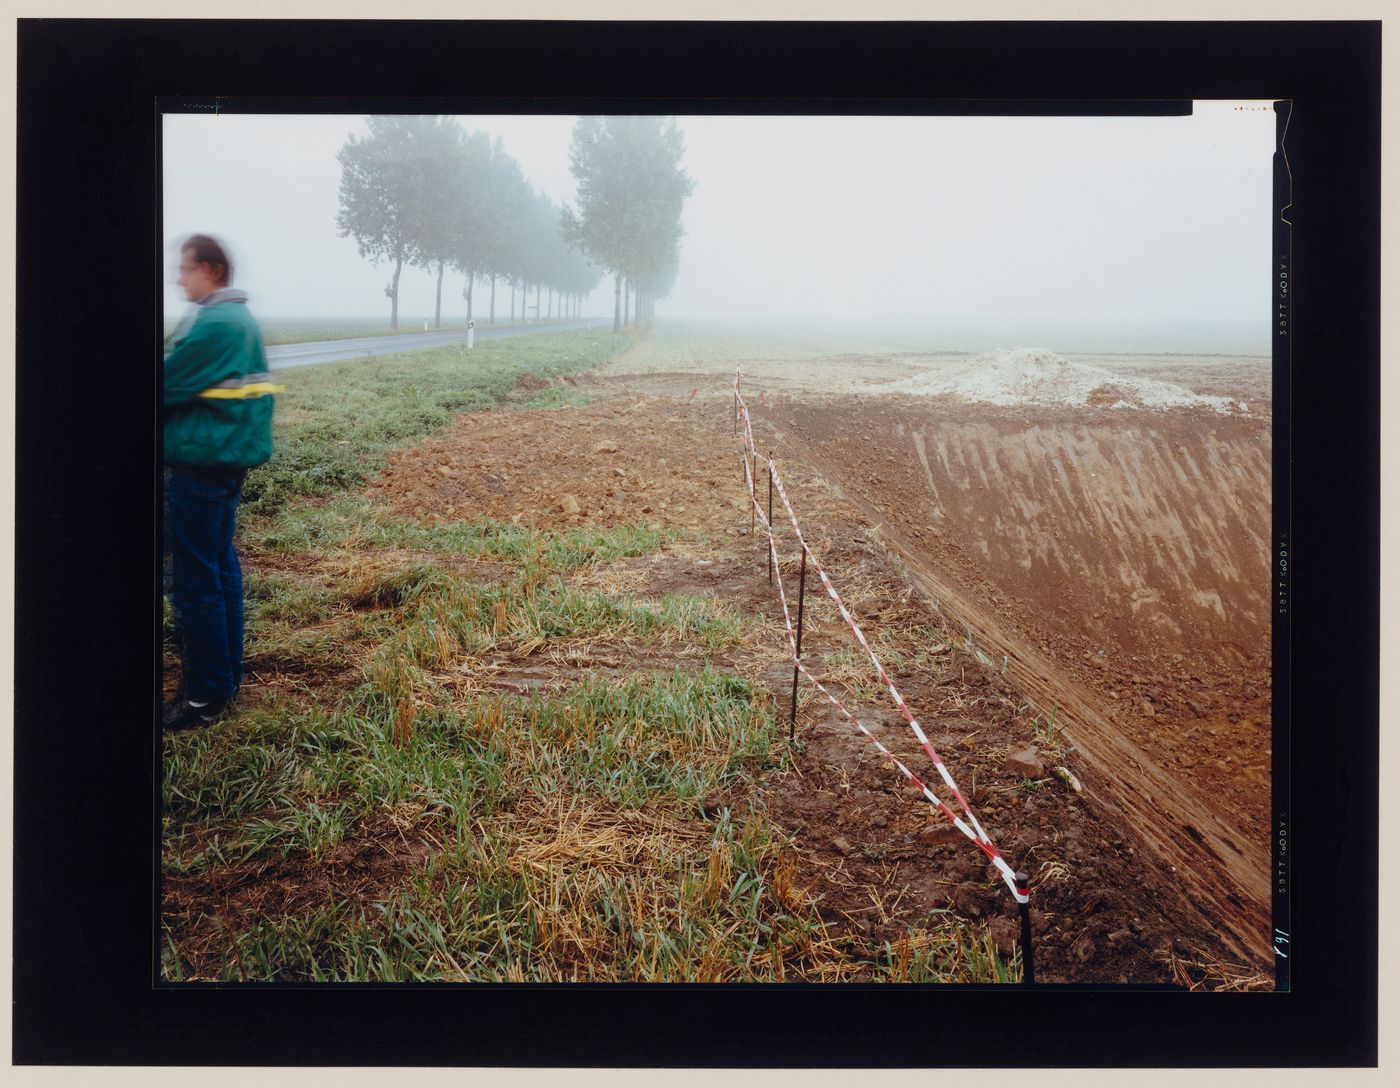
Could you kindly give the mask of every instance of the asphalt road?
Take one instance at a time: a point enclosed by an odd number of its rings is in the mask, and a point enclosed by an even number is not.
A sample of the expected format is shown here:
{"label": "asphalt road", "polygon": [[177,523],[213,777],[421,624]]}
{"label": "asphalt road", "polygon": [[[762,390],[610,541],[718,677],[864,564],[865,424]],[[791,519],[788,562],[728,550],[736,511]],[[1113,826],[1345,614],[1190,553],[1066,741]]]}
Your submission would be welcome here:
{"label": "asphalt road", "polygon": [[[466,330],[452,330],[268,346],[265,351],[269,369],[282,369],[354,358],[377,357],[424,349],[466,340]],[[604,327],[611,327],[611,320],[579,320],[532,327],[497,329],[476,327],[475,338],[477,342],[507,337]]]}

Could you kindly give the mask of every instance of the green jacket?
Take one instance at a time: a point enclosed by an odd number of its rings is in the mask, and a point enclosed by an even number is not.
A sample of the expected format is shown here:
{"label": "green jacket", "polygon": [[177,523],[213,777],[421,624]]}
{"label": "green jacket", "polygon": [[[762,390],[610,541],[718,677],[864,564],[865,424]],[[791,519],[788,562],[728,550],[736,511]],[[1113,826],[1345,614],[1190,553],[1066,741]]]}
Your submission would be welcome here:
{"label": "green jacket", "polygon": [[268,461],[272,454],[273,394],[282,390],[270,382],[260,331],[246,305],[246,293],[225,287],[202,300],[192,324],[176,333],[173,348],[165,357],[163,380],[164,458],[167,465],[200,468],[250,468]]}

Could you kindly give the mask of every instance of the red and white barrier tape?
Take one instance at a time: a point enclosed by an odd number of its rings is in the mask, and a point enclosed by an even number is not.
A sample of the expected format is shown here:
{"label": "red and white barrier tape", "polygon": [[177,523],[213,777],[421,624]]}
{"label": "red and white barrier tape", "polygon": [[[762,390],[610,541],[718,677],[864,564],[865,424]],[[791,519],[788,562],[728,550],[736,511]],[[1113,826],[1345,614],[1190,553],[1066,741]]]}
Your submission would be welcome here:
{"label": "red and white barrier tape", "polygon": [[[821,693],[834,706],[873,743],[875,747],[961,831],[989,857],[994,857],[979,839],[976,833],[966,824],[906,766],[875,737],[820,681],[808,668],[797,653],[796,636],[778,562],[778,557],[772,528],[762,509],[755,500],[755,512],[768,531],[769,552],[772,558],[784,618],[786,633],[795,666]],[[751,496],[754,492],[752,477],[747,470],[749,462],[745,457],[746,475],[749,479]]]}
{"label": "red and white barrier tape", "polygon": [[757,456],[749,413],[740,391],[740,372],[736,367],[735,390],[737,411],[744,423],[745,452],[743,458],[746,482],[755,513],[766,529],[794,664],[883,754],[985,854],[1001,874],[1017,902],[1028,902],[1028,897],[1019,890],[1014,873],[972,812],[970,806],[939,755],[886,672],[805,539],[771,457],[765,458],[773,485],[782,499],[801,549],[814,566],[823,585],[872,663],[899,710],[946,785],[952,791],[967,819],[966,824],[915,775],[873,736],[817,679],[806,667],[797,654],[796,640],[779,568],[773,527],[757,500],[751,460]]}

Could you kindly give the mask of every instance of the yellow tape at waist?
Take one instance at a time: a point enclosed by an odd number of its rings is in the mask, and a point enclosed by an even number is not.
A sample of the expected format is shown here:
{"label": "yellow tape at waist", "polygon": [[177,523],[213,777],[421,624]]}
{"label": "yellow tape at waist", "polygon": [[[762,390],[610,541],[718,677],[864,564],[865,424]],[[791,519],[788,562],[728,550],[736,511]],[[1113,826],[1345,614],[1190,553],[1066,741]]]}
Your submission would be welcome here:
{"label": "yellow tape at waist", "polygon": [[199,396],[208,398],[223,399],[242,399],[285,392],[285,386],[269,383],[253,383],[241,387],[229,388],[214,387],[201,392]]}

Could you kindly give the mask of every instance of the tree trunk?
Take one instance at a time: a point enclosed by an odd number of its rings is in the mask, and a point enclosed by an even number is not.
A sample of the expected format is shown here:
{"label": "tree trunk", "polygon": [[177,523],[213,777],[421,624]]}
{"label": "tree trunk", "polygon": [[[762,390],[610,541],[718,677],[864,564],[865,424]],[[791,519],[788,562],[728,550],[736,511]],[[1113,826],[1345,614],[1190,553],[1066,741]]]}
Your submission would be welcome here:
{"label": "tree trunk", "polygon": [[511,296],[510,323],[514,325],[516,321],[515,312],[515,308],[517,289],[516,281],[512,279],[511,284]]}
{"label": "tree trunk", "polygon": [[403,259],[399,257],[396,261],[394,274],[390,289],[391,305],[391,331],[398,331],[398,288]]}
{"label": "tree trunk", "polygon": [[622,312],[621,295],[622,289],[621,285],[622,279],[621,273],[615,273],[615,287],[614,291],[615,299],[615,307],[613,333],[621,332]]}
{"label": "tree trunk", "polygon": [[496,274],[493,272],[490,279],[490,301],[489,324],[493,326],[495,325],[494,309],[495,305]]}
{"label": "tree trunk", "polygon": [[624,326],[631,324],[631,306],[633,291],[632,286],[630,282],[624,281],[623,288],[623,304],[624,308],[623,315],[623,322]]}
{"label": "tree trunk", "polygon": [[540,319],[539,311],[541,300],[542,285],[537,283],[536,288],[535,317],[537,323]]}
{"label": "tree trunk", "polygon": [[473,291],[474,275],[469,274],[467,280],[466,300],[467,304],[467,319],[469,323],[473,320]]}
{"label": "tree trunk", "polygon": [[548,305],[547,318],[551,320],[553,319],[554,288],[552,286],[548,296]]}
{"label": "tree trunk", "polygon": [[444,262],[440,260],[439,265],[436,290],[436,304],[434,324],[434,328],[441,329],[441,304],[442,282],[444,271]]}

